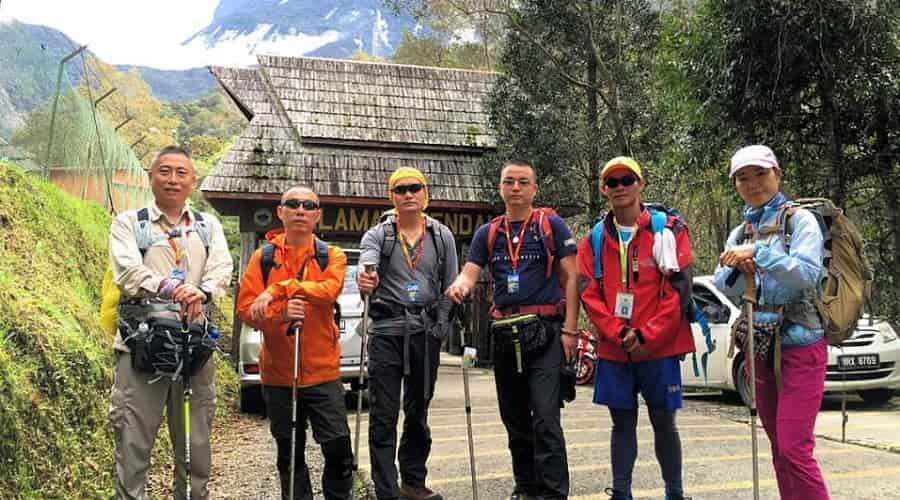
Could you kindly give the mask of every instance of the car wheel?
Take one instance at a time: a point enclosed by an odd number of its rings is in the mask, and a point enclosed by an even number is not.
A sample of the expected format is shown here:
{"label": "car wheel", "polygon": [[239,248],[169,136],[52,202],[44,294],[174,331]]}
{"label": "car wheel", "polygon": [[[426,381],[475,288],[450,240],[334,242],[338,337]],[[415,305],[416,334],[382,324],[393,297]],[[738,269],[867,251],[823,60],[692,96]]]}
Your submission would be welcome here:
{"label": "car wheel", "polygon": [[859,396],[866,402],[872,404],[882,405],[888,402],[894,395],[895,391],[892,389],[872,389],[870,390],[862,390],[858,391]]}
{"label": "car wheel", "polygon": [[576,384],[581,385],[589,384],[593,381],[595,369],[595,360],[586,357],[580,361],[578,373],[576,375]]}
{"label": "car wheel", "polygon": [[240,409],[241,413],[252,414],[264,414],[264,402],[262,396],[262,390],[260,385],[241,387],[239,399],[240,399]]}
{"label": "car wheel", "polygon": [[742,355],[734,362],[734,369],[733,377],[735,384],[735,388],[743,404],[748,407],[751,405],[751,397],[750,378],[745,367],[746,363],[746,358]]}

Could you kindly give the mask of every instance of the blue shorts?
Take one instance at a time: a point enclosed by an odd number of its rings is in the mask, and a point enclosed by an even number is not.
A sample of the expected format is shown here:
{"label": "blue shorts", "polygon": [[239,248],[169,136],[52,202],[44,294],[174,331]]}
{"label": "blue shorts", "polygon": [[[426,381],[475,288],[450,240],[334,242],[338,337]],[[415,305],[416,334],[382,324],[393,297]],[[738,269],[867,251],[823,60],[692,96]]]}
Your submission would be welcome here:
{"label": "blue shorts", "polygon": [[593,402],[617,409],[637,409],[637,395],[639,391],[650,408],[673,411],[682,407],[682,393],[680,363],[680,356],[671,357],[640,362],[626,363],[609,361],[601,359],[597,361]]}

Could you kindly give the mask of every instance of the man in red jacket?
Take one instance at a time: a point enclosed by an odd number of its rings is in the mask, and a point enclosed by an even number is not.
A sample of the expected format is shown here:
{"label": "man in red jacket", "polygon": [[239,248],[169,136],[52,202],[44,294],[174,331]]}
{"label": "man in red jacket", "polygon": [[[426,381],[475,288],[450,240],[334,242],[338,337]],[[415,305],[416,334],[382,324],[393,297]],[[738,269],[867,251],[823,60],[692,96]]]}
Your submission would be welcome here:
{"label": "man in red jacket", "polygon": [[631,499],[631,476],[637,453],[636,423],[639,391],[646,401],[655,437],[655,449],[665,483],[667,500],[683,499],[681,444],[675,421],[675,412],[682,404],[680,357],[694,350],[693,338],[680,294],[672,284],[677,280],[683,283],[690,272],[692,257],[686,228],[673,217],[663,215],[666,224],[658,231],[651,226],[652,212],[642,204],[640,196],[647,183],[638,163],[629,157],[619,157],[608,162],[601,172],[601,191],[608,200],[613,210],[603,219],[599,255],[595,255],[591,235],[584,239],[578,247],[579,289],[585,311],[599,333],[594,403],[608,406],[613,422],[611,446],[613,480],[612,499]]}

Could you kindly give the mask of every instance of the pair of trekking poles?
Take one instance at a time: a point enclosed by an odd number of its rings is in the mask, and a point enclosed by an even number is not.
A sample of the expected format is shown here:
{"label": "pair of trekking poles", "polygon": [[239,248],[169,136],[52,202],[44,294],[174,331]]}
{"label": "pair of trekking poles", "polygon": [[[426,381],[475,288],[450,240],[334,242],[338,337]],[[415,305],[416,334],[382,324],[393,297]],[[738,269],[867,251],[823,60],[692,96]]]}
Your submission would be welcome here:
{"label": "pair of trekking poles", "polygon": [[[365,379],[367,344],[368,318],[370,298],[370,294],[365,294],[361,333],[360,366],[358,384],[360,392],[357,396],[357,403],[353,459],[353,469],[358,471],[359,463],[359,451],[361,424],[362,398],[362,390]],[[473,500],[478,500],[473,438],[471,416],[471,407],[468,374],[469,364],[464,357],[462,365],[464,390],[465,408],[467,423],[467,432],[473,495]],[[375,264],[364,264],[364,272],[368,274],[375,271]],[[466,346],[464,335],[461,331],[461,345]]]}

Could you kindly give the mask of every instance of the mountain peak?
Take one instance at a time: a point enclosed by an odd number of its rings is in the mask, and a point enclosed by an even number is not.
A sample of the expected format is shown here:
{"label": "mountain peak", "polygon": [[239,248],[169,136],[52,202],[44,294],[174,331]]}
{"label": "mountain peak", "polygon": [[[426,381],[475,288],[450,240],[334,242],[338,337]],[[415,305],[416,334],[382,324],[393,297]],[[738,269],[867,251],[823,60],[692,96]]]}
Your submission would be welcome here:
{"label": "mountain peak", "polygon": [[210,64],[246,66],[256,64],[256,54],[296,56],[303,55],[338,58],[347,58],[359,49],[378,57],[388,57],[395,51],[404,31],[419,29],[411,16],[398,16],[384,9],[380,0],[222,0],[217,7],[212,22],[181,44],[188,49],[208,52]]}

